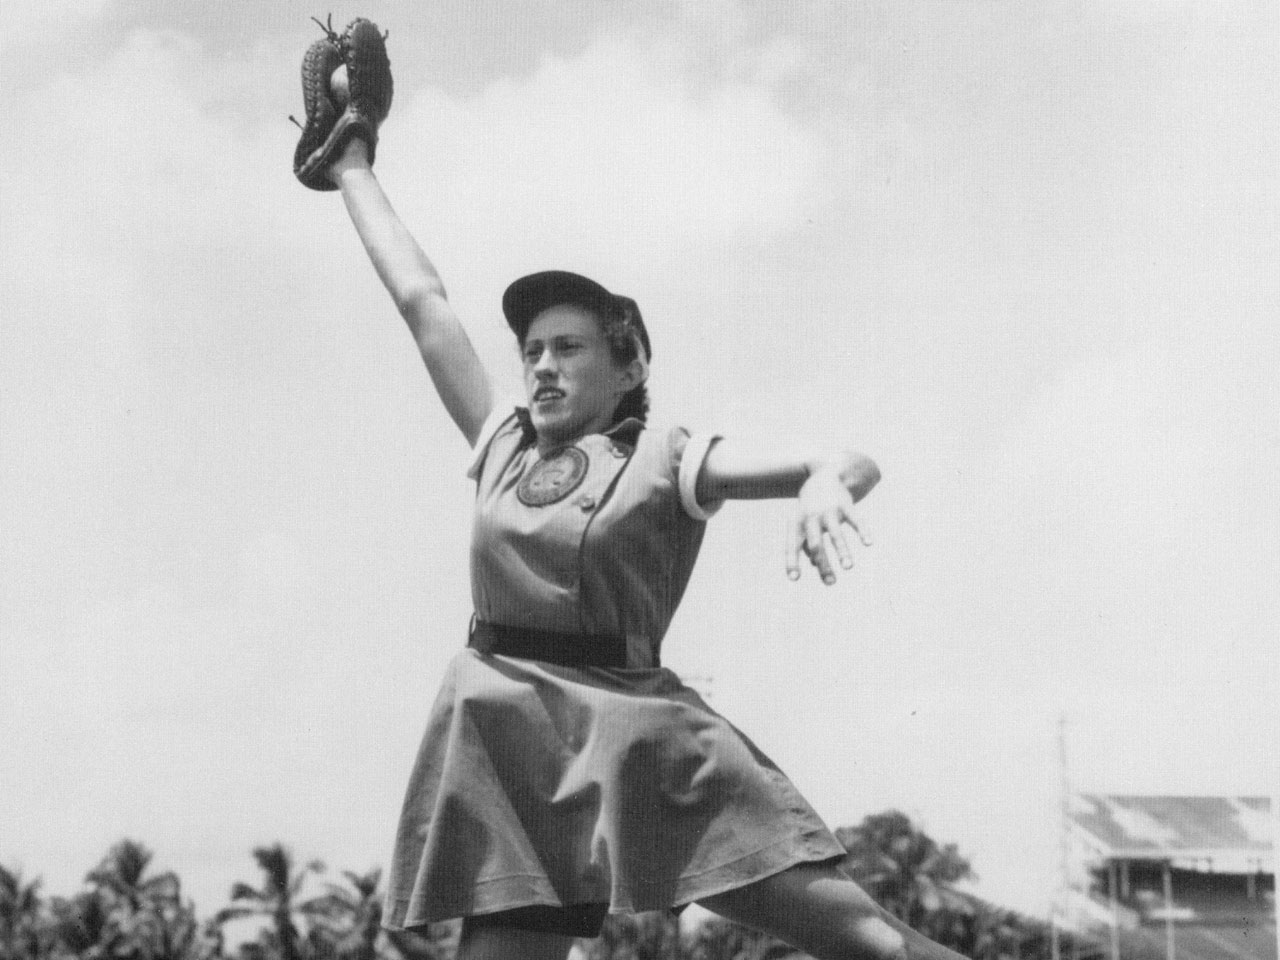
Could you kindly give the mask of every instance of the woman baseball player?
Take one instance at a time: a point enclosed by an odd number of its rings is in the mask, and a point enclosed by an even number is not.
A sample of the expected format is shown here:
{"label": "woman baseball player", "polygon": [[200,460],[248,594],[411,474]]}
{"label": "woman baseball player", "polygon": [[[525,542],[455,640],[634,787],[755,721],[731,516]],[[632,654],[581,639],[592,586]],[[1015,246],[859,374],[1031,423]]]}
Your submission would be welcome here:
{"label": "woman baseball player", "polygon": [[786,572],[798,578],[802,551],[828,585],[851,561],[854,506],[880,479],[875,463],[857,452],[787,458],[737,438],[696,435],[647,423],[646,379],[654,349],[637,303],[581,275],[557,270],[522,277],[507,287],[501,306],[523,356],[523,402],[502,404],[450,303],[436,269],[397,216],[371,170],[378,129],[391,101],[391,77],[381,33],[360,19],[341,38],[331,32],[309,50],[302,68],[308,120],[294,162],[299,180],[316,190],[339,190],[370,259],[419,347],[437,394],[474,451],[468,475],[477,484],[470,566],[475,611],[467,644],[452,660],[431,713],[403,807],[391,870],[385,924],[407,930],[449,918],[464,917],[459,957],[564,960],[574,938],[596,936],[606,914],[672,909],[696,902],[729,919],[760,928],[820,958],[957,958],[888,915],[838,868],[843,848],[782,772],[746,738],[660,664],[660,645],[690,577],[708,519],[725,499],[797,498]]}

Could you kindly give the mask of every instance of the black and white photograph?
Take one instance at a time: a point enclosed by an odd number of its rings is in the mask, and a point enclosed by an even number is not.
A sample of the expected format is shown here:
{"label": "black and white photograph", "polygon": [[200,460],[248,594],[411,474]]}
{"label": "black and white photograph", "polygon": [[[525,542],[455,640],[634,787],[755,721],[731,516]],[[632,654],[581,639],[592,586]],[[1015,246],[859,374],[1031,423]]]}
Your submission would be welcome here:
{"label": "black and white photograph", "polygon": [[1280,5],[1255,0],[341,0],[317,8],[292,0],[9,0],[0,31],[7,122],[0,163],[0,960],[1276,960],[1280,793]]}

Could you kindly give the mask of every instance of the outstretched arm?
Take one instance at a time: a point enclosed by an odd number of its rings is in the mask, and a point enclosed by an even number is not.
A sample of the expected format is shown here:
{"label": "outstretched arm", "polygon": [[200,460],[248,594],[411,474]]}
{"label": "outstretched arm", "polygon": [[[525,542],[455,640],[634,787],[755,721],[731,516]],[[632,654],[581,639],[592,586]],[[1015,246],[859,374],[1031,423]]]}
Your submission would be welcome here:
{"label": "outstretched arm", "polygon": [[797,498],[797,514],[790,529],[786,563],[787,575],[794,580],[800,576],[799,557],[802,549],[828,585],[835,582],[835,571],[826,546],[830,540],[841,568],[848,569],[854,565],[846,528],[851,528],[865,546],[869,544],[854,515],[853,508],[878,482],[881,474],[875,462],[863,454],[848,450],[810,457],[771,450],[722,438],[711,447],[700,471],[695,489],[699,503],[728,499]]}
{"label": "outstretched arm", "polygon": [[353,223],[378,274],[413,335],[433,383],[450,416],[472,446],[493,406],[492,384],[450,303],[438,272],[393,209],[370,167],[364,142],[356,137],[347,147],[342,157],[329,167],[329,177],[338,185]]}

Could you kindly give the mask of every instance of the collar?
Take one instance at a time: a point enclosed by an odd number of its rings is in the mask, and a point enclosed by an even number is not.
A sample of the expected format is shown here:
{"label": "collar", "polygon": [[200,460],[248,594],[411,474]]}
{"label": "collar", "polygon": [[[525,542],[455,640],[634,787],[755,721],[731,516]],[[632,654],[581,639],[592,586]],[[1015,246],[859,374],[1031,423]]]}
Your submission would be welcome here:
{"label": "collar", "polygon": [[[602,435],[620,443],[634,446],[640,433],[647,425],[636,417],[628,417],[603,430]],[[521,446],[536,444],[537,436],[528,408],[516,407],[515,414],[522,430]]]}

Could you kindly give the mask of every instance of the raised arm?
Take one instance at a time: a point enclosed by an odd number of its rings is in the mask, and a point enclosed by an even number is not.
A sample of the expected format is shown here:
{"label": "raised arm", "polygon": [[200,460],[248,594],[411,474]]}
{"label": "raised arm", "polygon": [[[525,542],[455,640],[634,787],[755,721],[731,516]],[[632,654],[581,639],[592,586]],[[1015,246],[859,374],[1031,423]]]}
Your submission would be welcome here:
{"label": "raised arm", "polygon": [[800,576],[799,557],[802,549],[828,585],[835,582],[835,571],[827,550],[827,540],[833,545],[840,566],[848,570],[854,564],[845,526],[852,528],[864,546],[871,545],[854,516],[853,506],[872,490],[882,476],[875,462],[862,453],[844,450],[808,456],[722,438],[711,447],[703,463],[694,491],[700,504],[727,499],[797,498],[797,512],[788,537],[786,564],[787,575],[794,580]]}
{"label": "raised arm", "polygon": [[448,298],[438,272],[395,212],[369,166],[365,144],[357,137],[350,142],[341,158],[332,164],[327,173],[340,189],[351,219],[376,271],[412,333],[435,388],[451,418],[473,446],[494,402],[491,382]]}

